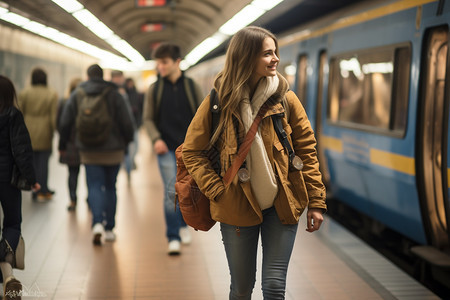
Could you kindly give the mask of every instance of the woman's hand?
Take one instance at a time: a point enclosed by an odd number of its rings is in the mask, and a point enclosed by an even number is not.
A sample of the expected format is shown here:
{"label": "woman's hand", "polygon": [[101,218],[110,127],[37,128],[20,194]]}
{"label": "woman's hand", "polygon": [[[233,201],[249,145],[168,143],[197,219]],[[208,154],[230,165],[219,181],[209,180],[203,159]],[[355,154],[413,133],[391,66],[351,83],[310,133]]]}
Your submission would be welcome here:
{"label": "woman's hand", "polygon": [[40,184],[36,182],[31,188],[33,192],[36,192],[40,190],[41,188]]}
{"label": "woman's hand", "polygon": [[307,226],[306,231],[311,232],[313,232],[319,229],[323,221],[323,214],[322,209],[316,208],[310,208],[312,209],[308,209],[307,216]]}

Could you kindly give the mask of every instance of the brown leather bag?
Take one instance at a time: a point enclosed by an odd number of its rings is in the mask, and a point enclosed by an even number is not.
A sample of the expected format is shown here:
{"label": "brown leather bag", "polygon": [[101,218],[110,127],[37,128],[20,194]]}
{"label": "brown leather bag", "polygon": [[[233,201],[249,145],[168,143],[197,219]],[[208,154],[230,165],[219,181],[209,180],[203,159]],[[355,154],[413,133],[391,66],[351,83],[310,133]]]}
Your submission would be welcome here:
{"label": "brown leather bag", "polygon": [[215,225],[216,221],[211,218],[210,209],[210,200],[201,192],[196,183],[187,170],[182,159],[182,150],[183,144],[176,149],[175,154],[177,166],[177,171],[175,187],[176,193],[176,202],[178,201],[180,210],[187,225],[191,226],[196,230],[208,231],[210,229]]}

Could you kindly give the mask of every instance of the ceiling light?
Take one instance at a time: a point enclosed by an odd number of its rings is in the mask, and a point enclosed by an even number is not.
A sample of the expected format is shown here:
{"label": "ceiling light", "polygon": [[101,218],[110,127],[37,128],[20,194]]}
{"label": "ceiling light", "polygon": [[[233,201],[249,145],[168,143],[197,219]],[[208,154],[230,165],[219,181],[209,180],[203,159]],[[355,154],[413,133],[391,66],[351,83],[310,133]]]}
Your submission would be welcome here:
{"label": "ceiling light", "polygon": [[99,21],[99,22],[96,23],[88,27],[91,31],[99,37],[103,39],[106,39],[114,35],[114,32],[103,23]]}
{"label": "ceiling light", "polygon": [[196,63],[204,56],[211,51],[219,46],[227,37],[222,34],[218,33],[216,33],[216,34],[206,39],[198,45],[185,57],[185,61],[190,65],[192,65]]}
{"label": "ceiling light", "polygon": [[10,12],[0,15],[0,19],[4,19],[3,20],[18,26],[22,26],[29,22],[30,22],[30,20],[17,14]]}
{"label": "ceiling light", "polygon": [[72,14],[80,23],[87,27],[89,27],[99,22],[99,19],[92,14],[91,12],[86,9],[82,9],[82,10],[76,12]]}
{"label": "ceiling light", "polygon": [[69,13],[73,13],[84,8],[82,4],[75,0],[51,0],[62,8]]}
{"label": "ceiling light", "polygon": [[219,32],[224,33],[222,34],[232,35],[244,27],[251,23],[265,13],[265,10],[259,8],[252,5],[248,5],[245,7],[235,15],[232,18],[219,28]]}
{"label": "ceiling light", "polygon": [[283,1],[284,0],[255,0],[250,4],[256,7],[260,8],[266,11],[270,10],[271,9]]}
{"label": "ceiling light", "polygon": [[34,21],[31,21],[29,22],[23,26],[23,28],[37,34],[39,34],[47,27],[43,25]]}

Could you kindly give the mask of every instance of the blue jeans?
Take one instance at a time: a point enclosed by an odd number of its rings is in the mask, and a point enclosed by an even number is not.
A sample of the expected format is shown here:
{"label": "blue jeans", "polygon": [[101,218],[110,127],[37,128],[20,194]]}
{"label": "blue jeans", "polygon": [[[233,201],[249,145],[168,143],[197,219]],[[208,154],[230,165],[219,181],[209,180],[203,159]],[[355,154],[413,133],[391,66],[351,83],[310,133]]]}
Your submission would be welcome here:
{"label": "blue jeans", "polygon": [[91,209],[93,218],[92,225],[99,223],[104,224],[106,230],[112,230],[115,226],[115,218],[117,202],[116,187],[116,183],[117,175],[121,164],[116,165],[109,166],[97,165],[85,165],[87,186],[88,186],[88,197],[89,205]]}
{"label": "blue jeans", "polygon": [[175,187],[174,187],[176,175],[177,168],[176,167],[176,160],[174,151],[170,151],[166,153],[158,156],[158,163],[164,186],[164,212],[166,224],[166,235],[169,241],[176,240],[180,240],[179,231],[180,227],[185,227],[186,225],[179,209],[175,210],[174,201],[175,203]]}
{"label": "blue jeans", "polygon": [[262,270],[262,290],[264,299],[285,299],[285,291],[287,271],[290,258],[295,240],[298,224],[292,225],[283,225],[279,219],[274,207],[263,210],[263,221],[260,225],[245,227],[238,227],[221,223],[221,232],[229,267],[231,278],[231,282],[229,299],[251,299],[252,291],[256,280],[257,250],[259,235],[261,235],[263,255]]}
{"label": "blue jeans", "polygon": [[129,173],[136,168],[135,162],[135,158],[138,148],[138,139],[139,133],[140,132],[136,131],[134,133],[134,137],[133,141],[129,143],[128,148],[128,154],[127,152],[124,159],[125,169],[128,175]]}

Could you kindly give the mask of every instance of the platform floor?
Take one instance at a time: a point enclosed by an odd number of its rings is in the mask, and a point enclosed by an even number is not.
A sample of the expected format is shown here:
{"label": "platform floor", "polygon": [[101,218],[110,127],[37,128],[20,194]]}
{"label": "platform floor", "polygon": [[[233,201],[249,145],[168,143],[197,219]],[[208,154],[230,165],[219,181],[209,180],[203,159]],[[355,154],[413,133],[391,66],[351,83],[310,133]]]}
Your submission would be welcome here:
{"label": "platform floor", "polygon": [[[51,157],[49,186],[57,191],[53,200],[46,203],[32,202],[30,193],[23,193],[23,234],[26,245],[26,269],[22,271],[15,270],[15,275],[24,283],[24,300],[39,299],[120,299],[124,300],[139,299],[197,300],[228,299],[229,275],[218,224],[208,233],[192,231],[193,239],[191,244],[183,247],[181,256],[168,256],[162,205],[163,190],[156,161],[145,133],[140,133],[140,150],[136,158],[138,169],[132,173],[131,184],[127,183],[126,173],[121,169],[117,181],[118,199],[116,226],[117,241],[99,247],[92,244],[91,231],[91,217],[85,200],[87,195],[84,170],[80,173],[78,194],[80,200],[76,212],[71,213],[66,210],[68,195],[66,184],[67,172],[66,167],[58,163],[58,156],[55,151]],[[320,231],[312,234],[305,232],[305,219],[301,220],[288,274],[286,298],[292,300],[309,299],[440,299],[412,279],[325,215],[325,221]],[[260,274],[259,272],[252,299],[262,299],[260,287]]]}

